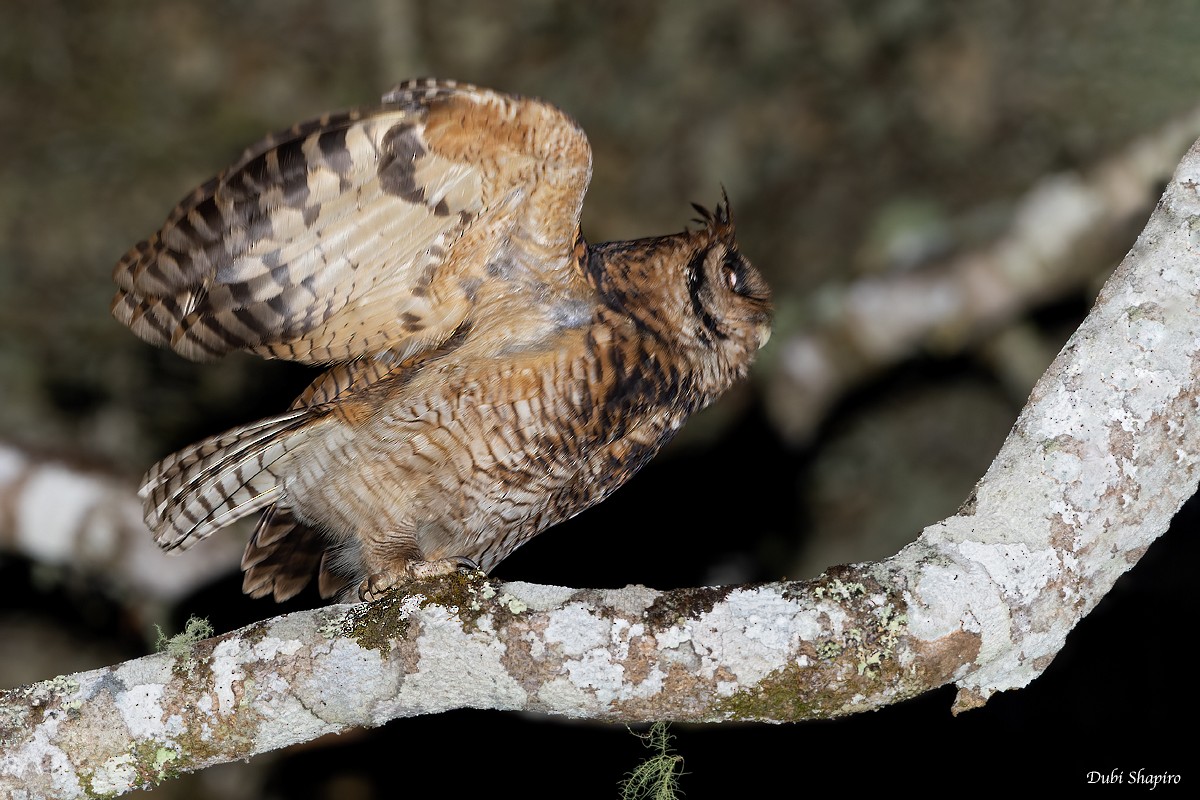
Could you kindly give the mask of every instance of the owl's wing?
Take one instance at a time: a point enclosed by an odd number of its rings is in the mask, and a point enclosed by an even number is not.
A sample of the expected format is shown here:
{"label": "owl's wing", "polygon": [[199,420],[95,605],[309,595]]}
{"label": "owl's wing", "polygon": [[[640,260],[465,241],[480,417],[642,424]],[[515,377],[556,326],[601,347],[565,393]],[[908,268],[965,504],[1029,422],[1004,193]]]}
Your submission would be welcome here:
{"label": "owl's wing", "polygon": [[[302,123],[249,149],[238,162],[188,196],[172,212],[161,230],[129,251],[115,267],[113,314],[142,338],[196,360],[208,360],[236,350],[309,363],[326,363],[385,353],[402,361],[449,338],[487,298],[528,290],[564,297],[581,296],[588,288],[572,261],[579,256],[578,226],[583,197],[590,177],[591,151],[583,131],[567,115],[549,104],[460,84],[425,80],[406,82],[384,96],[382,105]],[[524,257],[513,257],[514,241]]]}

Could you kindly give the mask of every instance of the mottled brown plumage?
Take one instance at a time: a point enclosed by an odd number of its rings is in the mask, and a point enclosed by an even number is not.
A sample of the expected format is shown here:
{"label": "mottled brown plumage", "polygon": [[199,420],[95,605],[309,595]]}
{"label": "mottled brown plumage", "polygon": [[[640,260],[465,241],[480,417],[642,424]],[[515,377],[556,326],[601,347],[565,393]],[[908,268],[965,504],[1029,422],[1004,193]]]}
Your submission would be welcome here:
{"label": "mottled brown plumage", "polygon": [[451,82],[411,81],[391,90],[377,107],[324,117],[268,138],[180,203],[157,234],[131,249],[116,266],[113,314],[142,338],[201,361],[239,350],[330,367],[285,413],[211,438],[166,458],[149,471],[142,489],[147,523],[164,549],[182,549],[247,514],[263,512],[243,557],[246,593],[286,600],[316,575],[325,598],[351,586],[366,600],[407,577],[444,571],[468,560],[486,571],[535,534],[603,499],[638,470],[686,420],[742,376],[769,334],[769,289],[738,251],[728,202],[702,214],[701,229],[646,240],[586,245],[578,225],[591,167],[590,147],[579,125],[550,104]]}

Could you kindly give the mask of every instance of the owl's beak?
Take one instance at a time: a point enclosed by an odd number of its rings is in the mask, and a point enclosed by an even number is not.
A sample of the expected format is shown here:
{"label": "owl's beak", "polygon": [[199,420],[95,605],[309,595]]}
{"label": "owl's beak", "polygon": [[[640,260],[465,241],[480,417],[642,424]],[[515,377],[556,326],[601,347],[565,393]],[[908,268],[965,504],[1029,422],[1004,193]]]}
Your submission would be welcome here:
{"label": "owl's beak", "polygon": [[770,322],[764,322],[758,328],[759,349],[765,346],[771,338],[772,328]]}

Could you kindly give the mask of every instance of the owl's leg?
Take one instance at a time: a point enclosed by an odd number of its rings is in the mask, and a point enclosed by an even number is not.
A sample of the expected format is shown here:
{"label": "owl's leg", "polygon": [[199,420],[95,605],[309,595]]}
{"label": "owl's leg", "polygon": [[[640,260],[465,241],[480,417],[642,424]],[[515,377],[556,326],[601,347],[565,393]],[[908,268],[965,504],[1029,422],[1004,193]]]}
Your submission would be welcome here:
{"label": "owl's leg", "polygon": [[366,603],[377,599],[389,590],[414,580],[434,578],[452,574],[461,569],[477,570],[478,566],[470,559],[462,556],[427,560],[417,544],[414,533],[393,531],[379,539],[367,537],[363,544],[362,556],[367,575],[359,585],[359,598]]}

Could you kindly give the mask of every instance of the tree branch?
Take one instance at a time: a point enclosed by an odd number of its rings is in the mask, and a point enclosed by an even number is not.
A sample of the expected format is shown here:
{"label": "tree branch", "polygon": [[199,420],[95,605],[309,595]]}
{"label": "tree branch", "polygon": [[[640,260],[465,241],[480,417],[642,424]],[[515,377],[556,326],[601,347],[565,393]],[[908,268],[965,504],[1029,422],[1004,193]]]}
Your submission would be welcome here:
{"label": "tree branch", "polygon": [[851,387],[928,346],[943,352],[962,349],[984,331],[996,328],[1034,306],[1059,298],[1096,278],[1096,263],[1107,265],[1112,234],[1144,213],[1155,191],[1188,144],[1200,133],[1199,107],[1145,135],[1082,174],[1062,173],[1042,179],[1016,204],[1009,229],[990,246],[969,252],[939,265],[867,278],[816,293],[821,320],[790,335],[784,334],[773,353],[778,363],[767,385],[767,407],[775,427],[794,442],[808,439],[831,405]]}
{"label": "tree branch", "polygon": [[0,553],[13,552],[42,564],[68,571],[82,572],[94,578],[114,597],[160,608],[176,601],[208,582],[236,568],[243,548],[234,537],[216,537],[196,550],[196,558],[180,559],[171,557],[155,544],[143,520],[142,503],[130,484],[112,475],[57,459],[42,457],[0,440]]}
{"label": "tree branch", "polygon": [[1200,369],[1200,141],[1187,154],[1142,235],[1101,294],[1094,309],[1041,380],[993,464],[958,514],[925,530],[918,540],[887,561],[834,568],[814,581],[659,592],[639,586],[607,591],[496,583],[477,575],[420,585],[367,606],[335,606],[268,620],[228,634],[109,668],[59,678],[0,694],[0,787],[19,797],[68,797],[119,793],[166,777],[357,726],[462,707],[517,709],[609,720],[791,720],[832,717],[882,706],[952,681],[960,688],[955,711],[983,704],[993,692],[1024,687],[1048,666],[1072,628],[1138,559],[1196,488],[1200,445]]}

